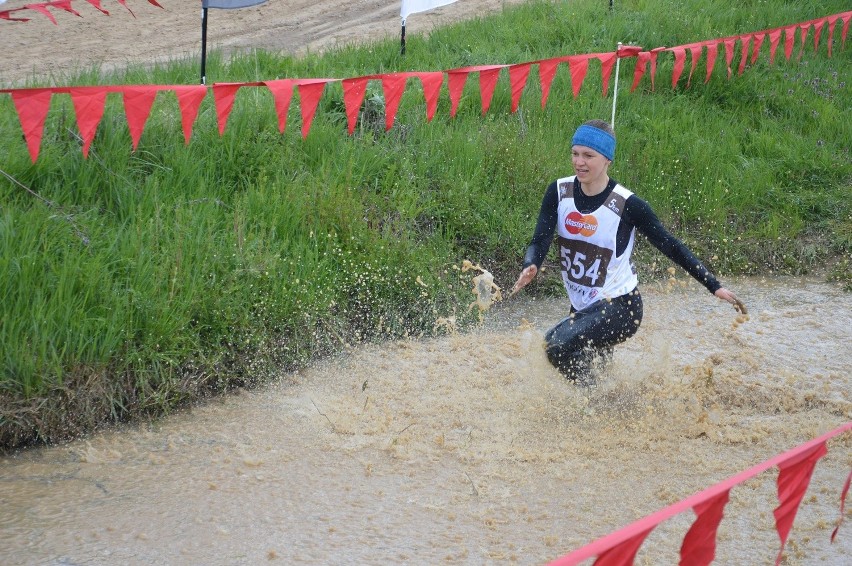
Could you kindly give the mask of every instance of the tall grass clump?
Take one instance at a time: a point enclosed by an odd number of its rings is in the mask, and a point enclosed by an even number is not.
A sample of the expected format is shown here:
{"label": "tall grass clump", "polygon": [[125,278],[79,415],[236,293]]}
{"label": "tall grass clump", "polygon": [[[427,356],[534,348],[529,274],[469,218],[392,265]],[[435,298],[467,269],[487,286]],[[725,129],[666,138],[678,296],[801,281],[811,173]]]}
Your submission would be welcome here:
{"label": "tall grass clump", "polygon": [[[416,79],[408,84],[393,128],[385,133],[382,89],[371,81],[354,135],[349,137],[340,83],[328,84],[308,137],[302,140],[298,96],[291,105],[286,131],[279,133],[271,94],[263,88],[241,88],[223,136],[219,136],[212,96],[203,103],[190,145],[185,145],[174,95],[159,95],[137,151],[132,152],[120,97],[111,94],[88,159],[82,159],[72,104],[64,95],[53,97],[38,163],[31,164],[9,96],[0,98],[2,157],[0,164],[0,319],[0,444],[6,447],[65,440],[111,422],[160,414],[203,396],[263,382],[360,342],[431,335],[452,319],[461,328],[479,319],[470,309],[470,275],[457,269],[466,258],[492,271],[504,288],[514,281],[547,183],[570,172],[570,135],[587,118],[610,118],[612,96],[602,97],[599,65],[595,60],[576,100],[566,68],[560,68],[543,109],[536,69],[531,74],[518,111],[512,114],[507,74],[501,76],[488,113],[482,114],[475,75],[468,81],[454,119],[445,89],[434,120],[427,122],[422,90]],[[825,32],[817,54],[810,38],[801,58],[768,60],[766,45],[758,62],[728,79],[722,55],[706,84],[703,59],[686,89],[688,69],[675,89],[671,87],[672,56],[660,53],[653,90],[648,76],[631,94],[632,59],[622,60],[616,121],[618,152],[610,174],[654,205],[660,217],[720,275],[822,272],[849,282],[852,217],[850,206],[850,46],[842,50],[838,25],[831,58],[826,57]],[[615,3],[588,1],[530,2],[491,16],[435,30],[427,37],[410,34],[405,57],[394,39],[295,58],[263,51],[209,59],[208,78],[216,82],[323,77],[344,78],[384,72],[445,70],[470,65],[515,63],[573,54],[613,51],[618,41],[648,48],[694,42],[781,26],[844,11],[844,2],[635,0]],[[74,84],[193,84],[197,79],[196,61],[179,60],[167,65],[82,74]],[[646,277],[667,264],[646,246],[639,247]],[[554,280],[545,276],[530,292],[549,290]]]}

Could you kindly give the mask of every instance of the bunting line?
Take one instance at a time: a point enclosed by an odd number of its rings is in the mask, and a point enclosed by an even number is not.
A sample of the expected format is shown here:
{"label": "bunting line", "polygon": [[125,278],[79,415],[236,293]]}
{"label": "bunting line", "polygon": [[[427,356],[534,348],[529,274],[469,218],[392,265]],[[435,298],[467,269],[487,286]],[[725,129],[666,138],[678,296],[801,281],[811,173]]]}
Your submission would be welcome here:
{"label": "bunting line", "polygon": [[[696,519],[683,541],[681,548],[681,565],[702,566],[710,564],[714,558],[716,533],[730,490],[737,485],[777,465],[779,472],[777,482],[779,505],[774,512],[776,527],[781,543],[775,566],[780,563],[788,535],[817,461],[827,453],[826,443],[829,439],[852,430],[852,421],[847,423],[821,436],[754,466],[704,490],[660,510],[549,563],[549,566],[574,566],[587,559],[597,557],[594,566],[631,565],[641,544],[650,532],[660,523],[691,508],[696,514]],[[831,536],[833,540],[843,516],[844,503],[850,479],[841,492],[839,524]]]}
{"label": "bunting line", "polygon": [[[651,92],[654,88],[658,57],[662,53],[671,53],[674,60],[671,80],[672,88],[677,88],[686,67],[686,51],[690,53],[691,65],[686,84],[688,89],[702,54],[706,52],[705,84],[711,77],[722,45],[728,80],[734,75],[733,63],[739,50],[738,76],[750,65],[755,64],[767,39],[769,44],[769,63],[773,65],[778,47],[782,45],[785,60],[792,60],[797,38],[799,46],[796,61],[802,57],[811,27],[814,31],[812,43],[814,52],[818,50],[823,31],[827,29],[827,55],[831,57],[836,28],[841,25],[840,47],[845,50],[852,10],[787,26],[671,47],[659,47],[647,50],[639,46],[622,46],[613,52],[569,55],[522,63],[472,66],[441,71],[376,74],[342,79],[328,78],[287,79],[240,83],[216,83],[212,87],[219,134],[223,136],[238,92],[242,87],[265,87],[272,93],[280,132],[284,132],[293,93],[298,93],[302,121],[301,132],[303,138],[307,137],[326,84],[340,81],[343,89],[348,133],[353,135],[370,80],[379,81],[385,98],[385,129],[391,129],[409,79],[420,79],[425,100],[427,122],[434,118],[445,75],[450,102],[450,117],[456,117],[469,76],[477,73],[482,115],[488,112],[500,73],[507,68],[511,91],[511,112],[517,112],[532,67],[537,65],[542,109],[546,106],[552,84],[561,64],[569,69],[573,97],[578,98],[592,59],[600,64],[602,96],[607,96],[612,71],[617,59],[636,58],[630,91],[634,92],[642,82],[646,74],[650,74]],[[106,97],[110,93],[122,93],[133,150],[137,148],[156,96],[161,91],[173,91],[178,99],[185,142],[189,143],[200,106],[209,92],[207,86],[160,85],[105,86],[0,89],[0,94],[11,94],[32,162],[38,158],[46,118],[53,94],[71,94],[85,158],[103,114]],[[72,0],[56,0],[26,6],[52,17],[47,6],[76,13],[71,6]],[[84,0],[104,12],[100,0]],[[0,12],[0,16],[9,19],[8,14],[19,9]],[[146,0],[151,4],[161,7],[156,0]],[[126,7],[126,0],[116,0]]]}
{"label": "bunting line", "polygon": [[[49,19],[55,25],[59,25],[54,15],[50,12],[49,8],[52,8],[68,12],[79,17],[83,16],[72,8],[72,0],[54,0],[52,1],[26,4],[22,7],[0,11],[0,19],[4,19],[8,21],[23,22],[28,22],[32,18],[20,17],[13,17],[12,14],[16,12],[21,12],[25,10],[31,10],[40,13]],[[110,12],[103,8],[101,4],[102,0],[82,0],[91,5],[105,15],[109,16]],[[117,0],[117,2],[126,8],[135,19],[135,15],[126,2],[126,0]],[[147,0],[148,3],[162,9],[163,7],[155,0]]]}

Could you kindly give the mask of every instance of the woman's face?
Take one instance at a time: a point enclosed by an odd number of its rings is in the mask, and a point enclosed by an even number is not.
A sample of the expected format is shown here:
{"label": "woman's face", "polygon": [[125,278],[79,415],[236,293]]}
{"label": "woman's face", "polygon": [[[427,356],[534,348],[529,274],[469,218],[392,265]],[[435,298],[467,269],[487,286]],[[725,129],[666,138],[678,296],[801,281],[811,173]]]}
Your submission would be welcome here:
{"label": "woman's face", "polygon": [[607,171],[610,161],[601,154],[589,147],[575,144],[572,148],[572,162],[575,173],[579,181],[583,184],[595,185],[603,180],[607,175]]}

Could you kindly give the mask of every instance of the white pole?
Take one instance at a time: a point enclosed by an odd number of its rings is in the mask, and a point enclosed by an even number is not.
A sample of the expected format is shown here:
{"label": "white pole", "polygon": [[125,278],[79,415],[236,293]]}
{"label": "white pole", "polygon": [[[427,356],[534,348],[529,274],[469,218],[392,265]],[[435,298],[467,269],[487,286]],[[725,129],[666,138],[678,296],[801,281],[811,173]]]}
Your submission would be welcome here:
{"label": "white pole", "polygon": [[[614,89],[612,111],[611,121],[610,124],[613,129],[615,129],[615,119],[616,107],[618,88],[619,70],[620,64],[620,58],[617,57],[616,63],[615,74]],[[622,48],[622,43],[618,41],[617,48],[617,53]]]}

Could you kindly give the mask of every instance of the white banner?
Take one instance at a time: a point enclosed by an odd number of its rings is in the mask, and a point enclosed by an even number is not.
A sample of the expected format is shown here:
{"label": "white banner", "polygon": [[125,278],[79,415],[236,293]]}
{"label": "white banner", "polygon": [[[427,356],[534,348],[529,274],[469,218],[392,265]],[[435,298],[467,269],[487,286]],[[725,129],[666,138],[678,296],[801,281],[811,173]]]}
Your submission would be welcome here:
{"label": "white banner", "polygon": [[202,0],[202,8],[234,9],[248,7],[263,3],[267,0]]}
{"label": "white banner", "polygon": [[411,13],[415,13],[427,11],[434,8],[454,3],[457,0],[402,0],[401,5],[401,18],[403,23]]}

